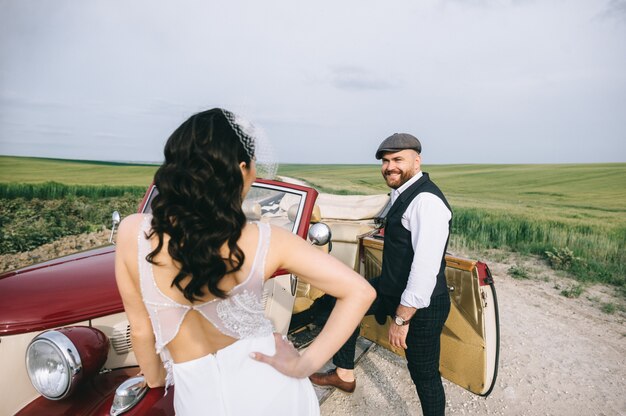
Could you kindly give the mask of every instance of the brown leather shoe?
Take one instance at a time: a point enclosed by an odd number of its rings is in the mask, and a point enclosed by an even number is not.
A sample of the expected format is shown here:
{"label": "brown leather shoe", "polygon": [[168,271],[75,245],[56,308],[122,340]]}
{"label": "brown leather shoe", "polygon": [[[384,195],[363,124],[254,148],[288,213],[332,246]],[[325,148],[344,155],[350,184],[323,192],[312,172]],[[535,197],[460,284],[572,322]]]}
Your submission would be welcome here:
{"label": "brown leather shoe", "polygon": [[311,381],[311,382],[319,386],[332,386],[337,388],[345,392],[350,393],[354,392],[356,385],[356,380],[350,382],[342,380],[337,374],[335,368],[325,373],[315,373],[308,377]]}

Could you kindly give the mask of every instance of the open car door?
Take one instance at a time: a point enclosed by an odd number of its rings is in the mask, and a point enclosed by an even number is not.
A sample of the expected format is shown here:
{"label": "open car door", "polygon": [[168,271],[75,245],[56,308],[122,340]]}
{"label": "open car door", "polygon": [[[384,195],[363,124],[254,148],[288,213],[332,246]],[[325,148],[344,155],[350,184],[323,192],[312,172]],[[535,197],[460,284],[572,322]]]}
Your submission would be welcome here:
{"label": "open car door", "polygon": [[[478,395],[485,396],[489,395],[495,384],[497,374],[499,355],[499,322],[496,292],[490,272],[485,263],[446,255],[446,279],[451,301],[451,310],[442,332],[441,343],[440,372],[444,378]],[[365,236],[361,240],[355,269],[368,279],[381,275],[383,239],[369,236]],[[366,316],[362,322],[361,331],[362,336],[390,350],[399,355],[404,356],[404,350],[392,347],[388,341],[388,329],[392,319],[388,317],[386,325],[379,325],[373,316]]]}

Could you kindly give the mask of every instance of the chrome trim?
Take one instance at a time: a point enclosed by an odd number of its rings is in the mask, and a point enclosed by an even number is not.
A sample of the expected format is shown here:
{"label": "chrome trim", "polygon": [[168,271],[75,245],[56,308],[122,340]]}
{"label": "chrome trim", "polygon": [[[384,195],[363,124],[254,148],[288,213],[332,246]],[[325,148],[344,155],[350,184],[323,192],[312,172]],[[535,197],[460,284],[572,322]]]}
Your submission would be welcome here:
{"label": "chrome trim", "polygon": [[114,240],[113,240],[115,232],[116,227],[118,226],[121,220],[121,217],[119,212],[117,211],[113,211],[112,216],[112,224],[111,233],[109,239],[109,243],[115,244]]}
{"label": "chrome trim", "polygon": [[110,337],[110,341],[113,348],[117,355],[128,354],[132,349],[132,345],[130,333],[130,326],[128,322],[124,321],[113,327],[113,331]]}
{"label": "chrome trim", "polygon": [[[48,344],[58,351],[63,359],[65,366],[69,371],[70,375],[70,379],[64,392],[59,397],[49,397],[40,392],[45,397],[51,400],[60,400],[69,396],[78,383],[83,368],[79,353],[72,341],[65,335],[60,332],[54,330],[50,330],[43,333],[34,338],[29,344],[26,350],[26,364],[28,370],[29,351],[32,345],[39,342],[43,342]],[[35,386],[31,379],[34,388]]]}
{"label": "chrome trim", "polygon": [[114,398],[111,406],[110,413],[111,416],[116,416],[125,413],[136,405],[143,397],[149,389],[143,376],[134,376],[125,381],[116,389]]}
{"label": "chrome trim", "polygon": [[311,242],[315,245],[322,246],[330,242],[332,238],[332,233],[329,226],[321,221],[310,226],[308,233],[308,237]]}

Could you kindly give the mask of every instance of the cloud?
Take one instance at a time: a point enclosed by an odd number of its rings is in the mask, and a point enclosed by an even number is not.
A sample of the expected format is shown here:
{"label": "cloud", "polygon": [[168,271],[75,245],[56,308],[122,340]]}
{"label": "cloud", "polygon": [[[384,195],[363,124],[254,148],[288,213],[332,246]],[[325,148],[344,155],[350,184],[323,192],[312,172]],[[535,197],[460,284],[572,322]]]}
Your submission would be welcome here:
{"label": "cloud", "polygon": [[[562,143],[563,160],[588,160],[589,156],[570,145],[574,137],[577,141],[593,136],[598,160],[623,159],[626,57],[624,46],[626,0],[453,0],[399,1],[392,7],[379,2],[323,2],[285,8],[284,2],[213,2],[185,0],[175,3],[115,0],[74,1],[0,0],[0,151],[45,156],[99,159],[160,160],[166,137],[192,113],[216,106],[227,107],[266,129],[283,161],[372,163],[371,149],[397,128],[416,133],[443,145],[428,144],[428,164],[468,160],[549,161],[554,153],[550,148],[512,154],[506,147],[530,135],[546,142]],[[460,150],[451,155],[449,148],[464,149],[466,141],[475,145],[471,152]]]}
{"label": "cloud", "polygon": [[609,1],[603,14],[604,17],[611,18],[618,18],[626,21],[626,0],[609,0]]}
{"label": "cloud", "polygon": [[35,97],[26,97],[4,91],[0,91],[0,109],[17,108],[22,108],[48,110],[66,109],[70,107],[68,104],[58,100],[48,100]]}
{"label": "cloud", "polygon": [[529,3],[533,3],[537,0],[446,0],[447,3],[454,3],[462,6],[475,7],[499,7],[513,5],[513,6],[526,4]]}
{"label": "cloud", "polygon": [[362,68],[351,66],[346,66],[344,67],[336,67],[331,70],[331,82],[334,87],[344,90],[382,90],[395,88],[395,85],[391,82],[384,78],[371,73],[368,71]]}

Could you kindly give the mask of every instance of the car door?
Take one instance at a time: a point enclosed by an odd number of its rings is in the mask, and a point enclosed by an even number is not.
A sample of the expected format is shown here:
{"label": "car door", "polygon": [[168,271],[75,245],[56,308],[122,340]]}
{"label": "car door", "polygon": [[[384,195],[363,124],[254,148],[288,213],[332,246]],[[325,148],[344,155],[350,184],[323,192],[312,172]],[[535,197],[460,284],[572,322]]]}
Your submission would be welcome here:
{"label": "car door", "polygon": [[[446,255],[446,277],[451,303],[451,310],[442,332],[441,343],[440,372],[444,378],[476,394],[483,396],[489,395],[496,381],[499,355],[499,322],[496,292],[489,269],[485,263],[477,261]],[[383,239],[365,235],[361,240],[356,268],[367,279],[380,275],[382,260]],[[361,331],[362,336],[390,350],[399,355],[404,356],[404,350],[392,347],[388,341],[388,328],[392,321],[389,317],[385,325],[379,325],[373,316],[366,316],[362,322]]]}

